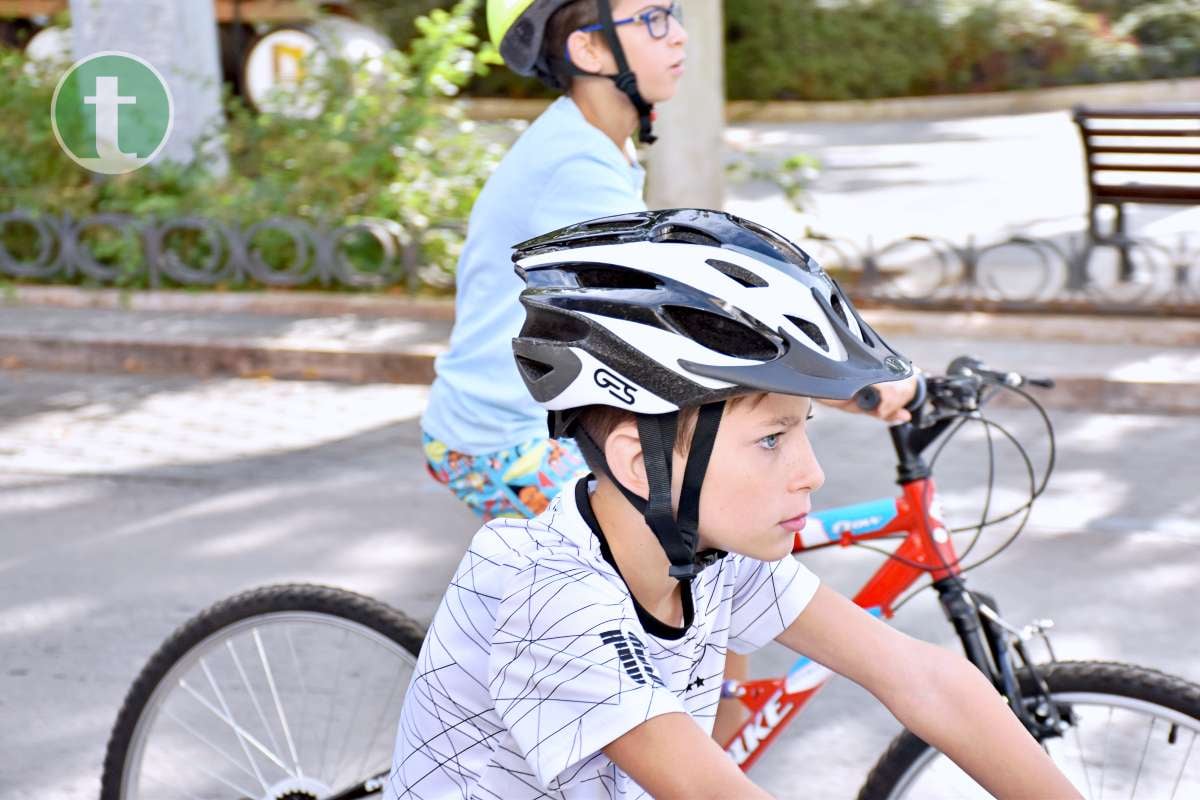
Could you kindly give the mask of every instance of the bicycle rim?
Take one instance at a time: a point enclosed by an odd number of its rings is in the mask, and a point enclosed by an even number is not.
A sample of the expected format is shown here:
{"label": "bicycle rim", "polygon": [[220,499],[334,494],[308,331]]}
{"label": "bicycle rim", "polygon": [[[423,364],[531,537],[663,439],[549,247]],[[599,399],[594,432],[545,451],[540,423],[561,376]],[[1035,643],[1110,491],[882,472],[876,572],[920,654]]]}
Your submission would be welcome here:
{"label": "bicycle rim", "polygon": [[[1200,720],[1153,702],[1101,692],[1051,692],[1055,705],[1070,709],[1074,721],[1064,735],[1042,743],[1061,771],[1087,800],[1147,798],[1181,800],[1200,796]],[[896,783],[889,800],[966,800],[991,796],[944,755],[927,746]]]}
{"label": "bicycle rim", "polygon": [[124,769],[122,798],[133,800],[144,798],[316,800],[389,769],[400,706],[415,664],[415,654],[385,635],[349,619],[314,611],[267,612],[223,627],[193,647],[174,664],[153,691],[133,733]]}

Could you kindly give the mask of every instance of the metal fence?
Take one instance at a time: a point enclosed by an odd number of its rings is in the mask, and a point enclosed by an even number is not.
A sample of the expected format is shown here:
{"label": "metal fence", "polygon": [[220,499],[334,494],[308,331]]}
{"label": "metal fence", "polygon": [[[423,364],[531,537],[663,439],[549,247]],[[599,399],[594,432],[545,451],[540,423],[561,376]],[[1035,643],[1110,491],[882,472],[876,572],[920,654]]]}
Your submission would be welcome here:
{"label": "metal fence", "polygon": [[[466,230],[462,223],[409,225],[386,219],[365,219],[331,228],[294,218],[279,218],[241,226],[200,217],[158,220],[106,213],[79,219],[17,210],[0,213],[0,273],[14,278],[52,282],[87,282],[109,285],[203,287],[228,286],[384,288],[401,285],[412,292],[425,285],[452,286],[454,255]],[[1200,233],[1091,240],[1085,232],[1049,237],[1018,236],[984,243],[913,235],[879,245],[830,236],[811,236],[800,244],[838,276],[857,299],[897,306],[1027,311],[1044,310],[1127,313],[1167,313],[1200,316]],[[95,251],[95,232],[126,239],[136,257],[125,261],[99,258]],[[16,253],[4,243],[19,231],[24,245]]]}
{"label": "metal fence", "polygon": [[961,243],[935,237],[909,236],[880,245],[815,235],[801,243],[822,265],[840,275],[856,298],[885,304],[911,307],[1025,311],[1064,311],[1130,313],[1166,313],[1200,316],[1200,233],[1175,234],[1168,237],[1112,237],[1094,241],[1084,232],[1051,237],[1016,236],[982,244],[972,239]]}
{"label": "metal fence", "polygon": [[[120,214],[100,214],[78,219],[65,215],[44,215],[18,210],[0,213],[0,273],[15,278],[54,282],[91,282],[106,285],[209,287],[218,285],[280,287],[315,286],[321,287],[380,288],[404,284],[411,292],[423,284],[452,285],[452,255],[465,232],[462,224],[406,225],[387,219],[362,219],[333,229],[296,218],[277,218],[241,226],[199,216],[159,220]],[[95,237],[99,233],[128,244],[122,259],[105,259],[97,256]],[[431,246],[450,264],[431,263]],[[22,248],[4,244],[20,236]],[[349,250],[358,249],[357,258]]]}

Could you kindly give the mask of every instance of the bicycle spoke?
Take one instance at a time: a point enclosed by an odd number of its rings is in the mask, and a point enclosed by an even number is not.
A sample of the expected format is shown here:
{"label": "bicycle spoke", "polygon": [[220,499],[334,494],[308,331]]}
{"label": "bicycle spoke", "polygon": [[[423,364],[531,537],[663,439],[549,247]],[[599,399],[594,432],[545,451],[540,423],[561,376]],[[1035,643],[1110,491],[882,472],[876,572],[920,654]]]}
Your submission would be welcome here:
{"label": "bicycle spoke", "polygon": [[246,740],[287,774],[295,777],[294,773],[288,769],[286,765],[251,734],[240,726],[234,721],[226,716],[193,688],[184,681],[180,680],[180,685],[213,714],[236,732],[240,732]]}
{"label": "bicycle spoke", "polygon": [[[402,684],[401,680],[397,679],[392,681],[392,688],[389,693],[387,700],[381,707],[370,737],[367,744],[372,745],[377,741],[379,736],[384,729],[383,723],[387,717],[387,712],[394,700],[398,689]],[[356,774],[363,774],[367,768],[367,763],[373,748],[364,750],[362,761]]]}
{"label": "bicycle spoke", "polygon": [[229,720],[235,732],[235,736],[253,771],[255,776],[265,789],[268,785],[261,773],[258,766],[241,734],[241,726],[237,724],[228,705],[213,676],[206,660],[201,658],[200,665],[219,703],[224,714]]}
{"label": "bicycle spoke", "polygon": [[[282,728],[287,745],[296,770],[295,775],[299,777],[304,777],[299,761],[290,728],[279,695],[271,668],[265,650],[259,631],[256,627],[252,633],[268,684]],[[292,773],[284,767],[285,771]]]}
{"label": "bicycle spoke", "polygon": [[[284,638],[287,643],[293,666],[301,692],[301,713],[300,730],[308,730],[308,718],[309,696],[307,685],[304,679],[303,672],[291,633],[291,628],[286,625],[283,629]],[[299,770],[298,749],[296,758]]]}
{"label": "bicycle spoke", "polygon": [[333,718],[336,708],[336,694],[346,651],[345,643],[349,632],[344,630],[337,649],[338,653],[337,663],[333,672],[334,682],[330,694],[328,714],[325,725],[325,731],[320,751],[321,755],[319,775],[326,775],[325,768],[328,751],[329,736],[334,723]]}
{"label": "bicycle spoke", "polygon": [[[254,796],[254,792],[238,785],[228,780],[197,763],[191,764],[198,771],[215,781],[224,785],[240,795],[239,796],[248,798]],[[153,779],[167,788],[176,791],[181,791],[179,787],[174,785],[177,781],[169,783],[163,779],[152,775]],[[183,791],[192,800],[203,800],[189,792]]]}
{"label": "bicycle spoke", "polygon": [[369,657],[363,660],[367,665],[364,669],[355,698],[353,709],[350,716],[346,735],[342,737],[341,745],[333,766],[333,771],[329,773],[330,783],[336,785],[336,779],[340,773],[351,731],[354,729],[354,723],[358,718],[369,683],[370,668],[372,661]]}
{"label": "bicycle spoke", "polygon": [[271,741],[272,750],[278,752],[280,748],[255,692],[252,688],[246,673],[233,645],[232,640],[227,640],[225,644],[257,715]]}
{"label": "bicycle spoke", "polygon": [[[251,778],[257,777],[237,759],[228,753],[222,748],[173,713],[165,708],[162,713],[190,734],[198,741],[206,746]],[[247,792],[248,796],[254,792]],[[263,788],[267,788],[264,783]]]}
{"label": "bicycle spoke", "polygon": [[1152,717],[1149,721],[1149,725],[1143,745],[1141,755],[1135,775],[1130,796],[1131,800],[1136,796],[1137,787],[1141,776],[1153,732],[1154,726],[1156,720]]}
{"label": "bicycle spoke", "polygon": [[1091,800],[1094,796],[1090,774],[1087,763],[1086,755],[1080,738],[1079,727],[1077,724],[1072,726],[1072,731],[1075,738],[1077,751],[1087,786],[1087,797]]}
{"label": "bicycle spoke", "polygon": [[1100,767],[1100,791],[1099,800],[1103,800],[1105,788],[1105,774],[1107,766],[1107,756],[1112,724],[1113,709],[1109,707],[1108,712],[1107,723],[1105,727],[1104,744],[1101,754]]}
{"label": "bicycle spoke", "polygon": [[1171,794],[1171,799],[1175,798],[1182,780],[1186,767],[1191,755],[1197,736],[1197,732],[1192,732],[1192,736],[1187,750],[1175,781]]}

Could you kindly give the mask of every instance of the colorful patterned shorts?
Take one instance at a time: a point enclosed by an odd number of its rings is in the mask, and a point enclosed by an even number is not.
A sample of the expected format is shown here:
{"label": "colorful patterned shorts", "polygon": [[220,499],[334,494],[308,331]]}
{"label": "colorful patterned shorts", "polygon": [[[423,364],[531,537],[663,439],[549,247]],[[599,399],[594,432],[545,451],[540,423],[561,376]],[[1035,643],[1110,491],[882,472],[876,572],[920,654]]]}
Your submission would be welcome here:
{"label": "colorful patterned shorts", "polygon": [[518,446],[483,455],[468,455],[449,449],[445,443],[423,434],[423,447],[429,472],[434,479],[445,485],[485,521],[498,517],[532,517],[542,512],[566,483],[588,471],[579,449],[572,440],[532,439]]}

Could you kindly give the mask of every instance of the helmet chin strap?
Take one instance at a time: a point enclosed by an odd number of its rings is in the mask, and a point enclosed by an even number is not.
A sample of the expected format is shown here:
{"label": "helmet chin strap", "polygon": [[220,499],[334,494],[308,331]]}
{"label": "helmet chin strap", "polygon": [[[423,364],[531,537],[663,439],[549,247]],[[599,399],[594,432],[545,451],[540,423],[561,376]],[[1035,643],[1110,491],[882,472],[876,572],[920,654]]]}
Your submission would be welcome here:
{"label": "helmet chin strap", "polygon": [[[681,582],[690,582],[705,568],[726,555],[724,551],[709,549],[697,552],[699,542],[698,525],[700,492],[725,404],[721,401],[704,405],[700,409],[685,468],[677,518],[672,509],[672,461],[678,418],[678,412],[652,415],[639,414],[637,420],[648,484],[648,499],[643,499],[618,481],[613,475],[601,449],[581,425],[572,432],[590,462],[602,465],[604,471],[631,504],[642,514],[670,561],[670,575]],[[557,434],[565,435],[560,427]]]}
{"label": "helmet chin strap", "polygon": [[580,69],[572,63],[567,64],[573,75],[593,77],[604,77],[613,81],[617,88],[629,98],[639,115],[639,142],[652,145],[657,139],[652,130],[654,115],[654,107],[644,99],[638,88],[636,76],[629,66],[615,26],[610,0],[596,0],[603,34],[617,64],[617,75],[609,75],[588,72]]}

